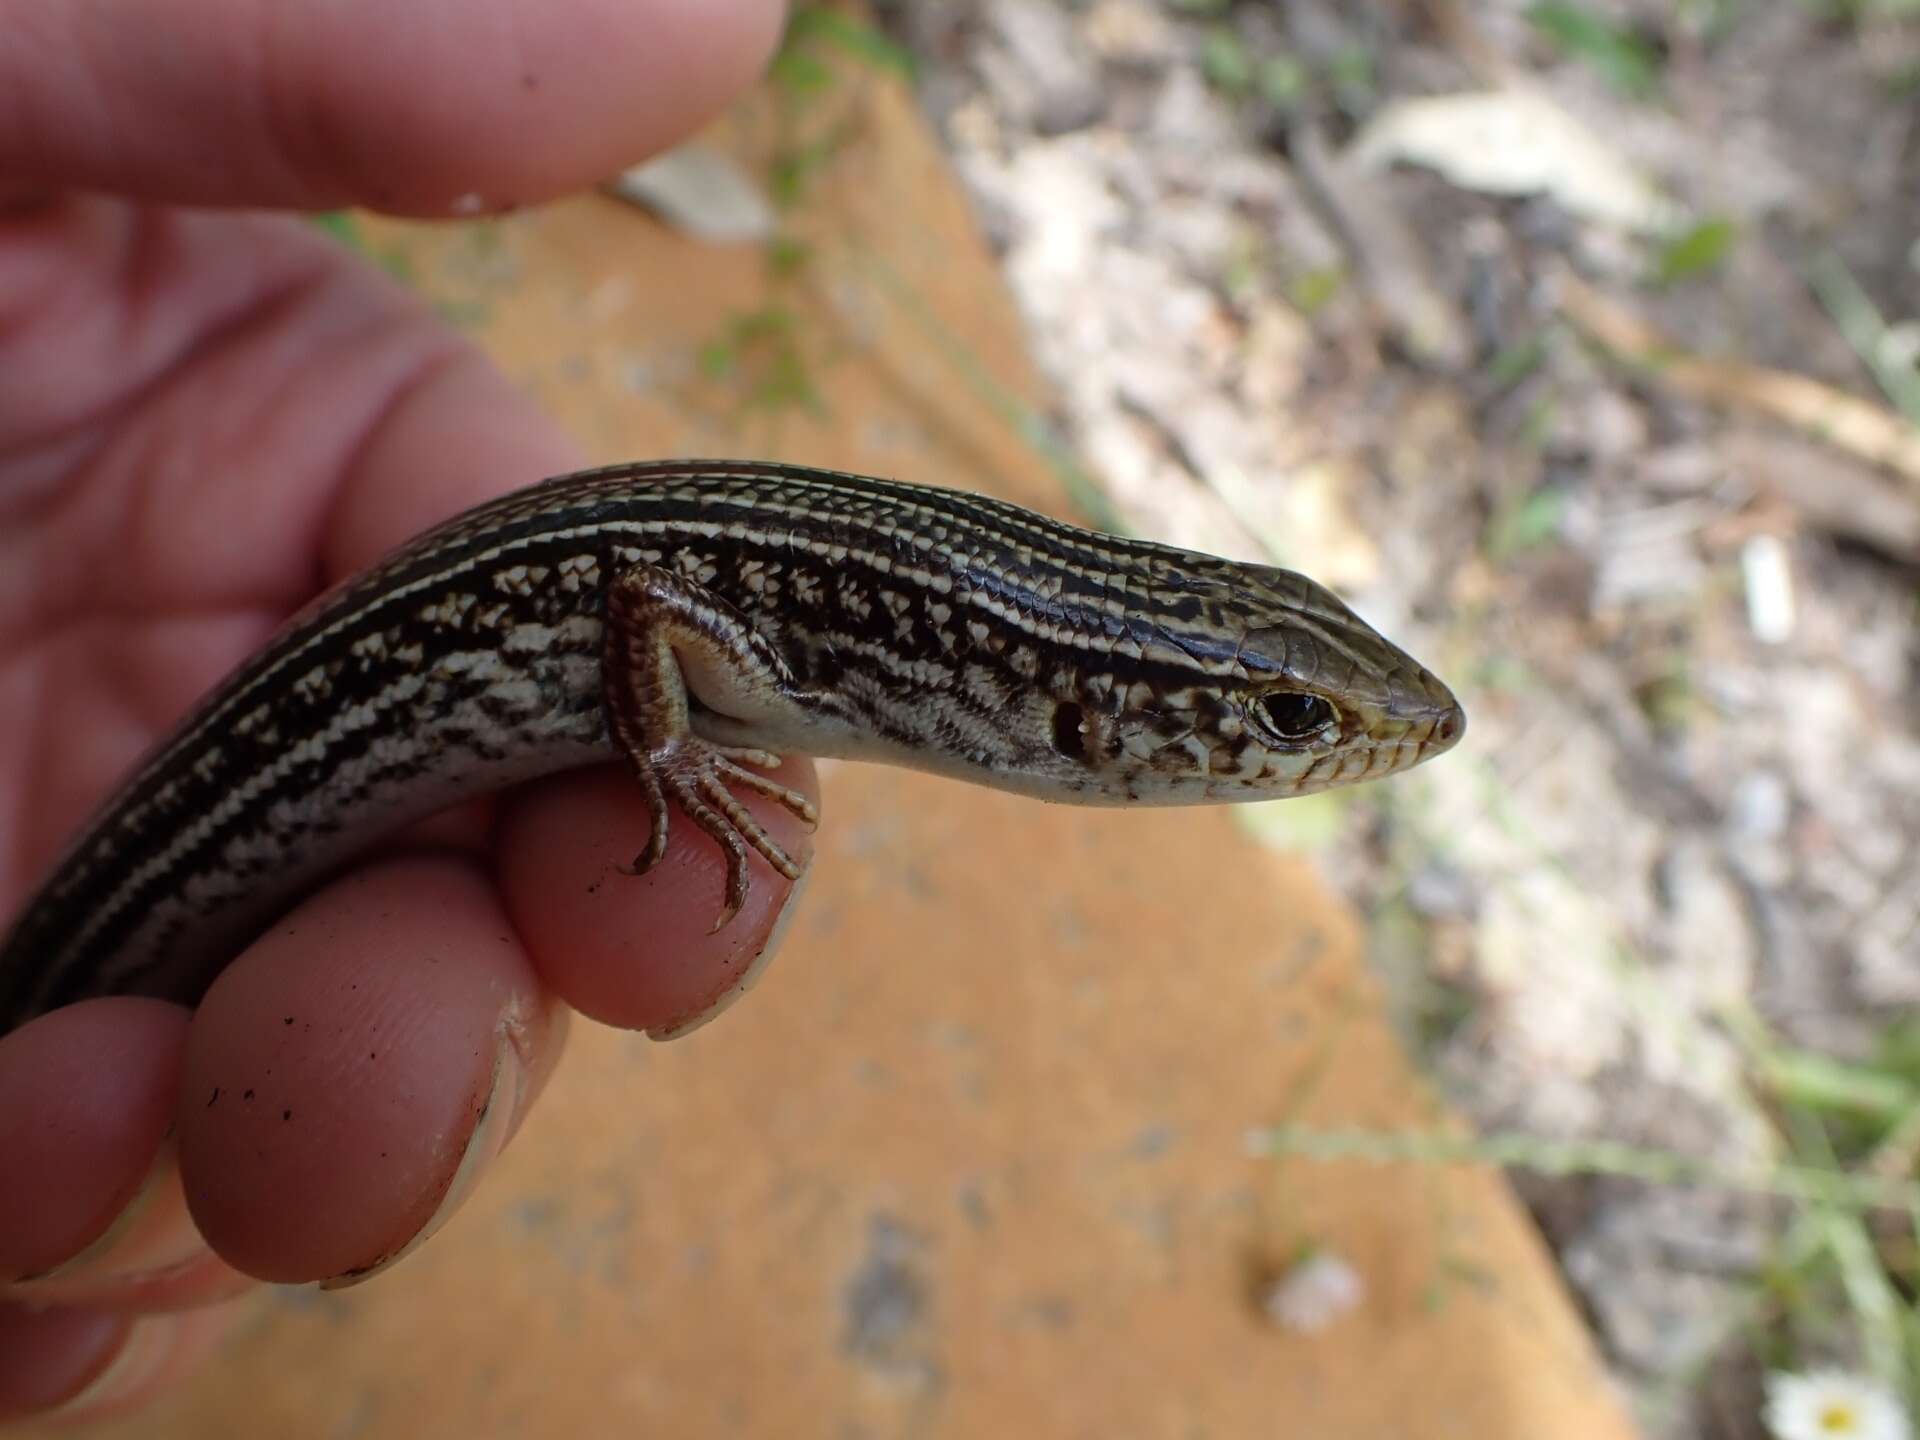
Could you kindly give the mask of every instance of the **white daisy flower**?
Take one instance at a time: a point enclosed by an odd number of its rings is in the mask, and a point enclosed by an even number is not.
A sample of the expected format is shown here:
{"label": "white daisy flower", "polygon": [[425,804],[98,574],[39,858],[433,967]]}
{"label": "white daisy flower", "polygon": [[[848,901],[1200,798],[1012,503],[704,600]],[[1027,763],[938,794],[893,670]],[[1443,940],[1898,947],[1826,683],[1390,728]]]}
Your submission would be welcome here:
{"label": "white daisy flower", "polygon": [[1366,1291],[1361,1277],[1344,1259],[1329,1250],[1315,1250],[1293,1265],[1267,1289],[1261,1301],[1268,1317],[1281,1328],[1307,1334],[1319,1332],[1359,1304]]}
{"label": "white daisy flower", "polygon": [[1873,1380],[1836,1370],[1821,1370],[1804,1374],[1776,1373],[1767,1376],[1764,1418],[1770,1434],[1778,1440],[1913,1440],[1907,1410],[1896,1396]]}

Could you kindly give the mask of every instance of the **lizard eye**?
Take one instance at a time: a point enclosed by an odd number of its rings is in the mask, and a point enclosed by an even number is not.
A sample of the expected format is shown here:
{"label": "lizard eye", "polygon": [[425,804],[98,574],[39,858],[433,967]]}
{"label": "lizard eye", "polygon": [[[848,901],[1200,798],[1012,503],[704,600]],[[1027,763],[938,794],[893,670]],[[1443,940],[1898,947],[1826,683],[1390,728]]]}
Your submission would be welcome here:
{"label": "lizard eye", "polygon": [[1310,739],[1331,724],[1336,719],[1336,711],[1330,703],[1317,695],[1288,691],[1272,691],[1255,698],[1249,710],[1259,727],[1269,732],[1272,737],[1286,744],[1296,744]]}

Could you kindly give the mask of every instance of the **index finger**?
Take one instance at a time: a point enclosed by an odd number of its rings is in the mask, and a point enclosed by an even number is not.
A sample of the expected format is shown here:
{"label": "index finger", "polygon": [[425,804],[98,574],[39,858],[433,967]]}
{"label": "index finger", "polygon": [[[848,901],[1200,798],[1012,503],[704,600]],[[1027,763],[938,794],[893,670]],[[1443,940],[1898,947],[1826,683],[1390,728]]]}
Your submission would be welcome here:
{"label": "index finger", "polygon": [[579,188],[670,144],[710,117],[744,86],[772,49],[784,10],[781,0],[554,0],[531,6],[508,0],[422,0],[398,6],[374,0],[201,0],[160,6],[140,0],[70,0],[63,4],[8,7],[0,28],[0,175],[27,187],[98,190],[175,203],[317,209],[353,204],[420,216],[523,204]]}

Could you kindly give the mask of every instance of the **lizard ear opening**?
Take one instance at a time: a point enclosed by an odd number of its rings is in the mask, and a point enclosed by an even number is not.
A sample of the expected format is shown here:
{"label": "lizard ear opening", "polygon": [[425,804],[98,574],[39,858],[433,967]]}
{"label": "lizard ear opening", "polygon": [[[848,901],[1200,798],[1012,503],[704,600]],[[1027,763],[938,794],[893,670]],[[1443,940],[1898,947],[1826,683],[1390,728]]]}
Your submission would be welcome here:
{"label": "lizard ear opening", "polygon": [[1068,759],[1084,762],[1087,758],[1087,730],[1083,708],[1079,704],[1063,703],[1056,706],[1052,713],[1051,742],[1055,752]]}

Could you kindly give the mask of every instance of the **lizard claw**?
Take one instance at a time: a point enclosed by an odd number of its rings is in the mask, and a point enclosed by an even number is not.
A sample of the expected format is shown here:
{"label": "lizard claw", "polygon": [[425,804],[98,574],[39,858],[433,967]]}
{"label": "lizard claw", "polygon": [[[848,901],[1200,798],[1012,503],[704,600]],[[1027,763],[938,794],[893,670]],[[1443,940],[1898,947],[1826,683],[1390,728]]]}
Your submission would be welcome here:
{"label": "lizard claw", "polygon": [[789,881],[798,880],[803,868],[729,789],[730,782],[774,799],[810,828],[817,823],[818,809],[808,797],[738,762],[780,764],[780,758],[762,750],[719,747],[692,736],[651,757],[644,767],[635,767],[653,811],[653,830],[648,844],[625,873],[641,875],[658,863],[667,849],[667,804],[669,797],[691,821],[720,845],[727,855],[728,869],[724,902],[710,933],[720,931],[738,915],[750,892],[748,851],[757,852],[771,867]]}

